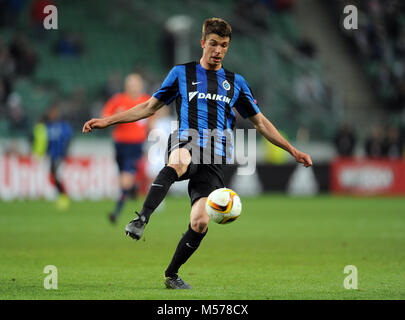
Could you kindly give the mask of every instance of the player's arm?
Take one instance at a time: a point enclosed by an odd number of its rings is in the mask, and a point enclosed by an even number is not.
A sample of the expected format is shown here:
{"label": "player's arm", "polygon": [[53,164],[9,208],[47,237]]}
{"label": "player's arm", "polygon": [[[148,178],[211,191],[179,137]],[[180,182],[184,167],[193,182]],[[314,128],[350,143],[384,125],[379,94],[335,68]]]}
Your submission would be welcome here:
{"label": "player's arm", "polygon": [[255,115],[250,117],[249,118],[254,125],[255,129],[263,135],[268,141],[290,153],[295,159],[297,162],[302,163],[306,167],[312,166],[312,161],[309,155],[302,152],[298,150],[294,147],[283,137],[281,135],[275,126],[260,112]]}
{"label": "player's arm", "polygon": [[134,122],[142,119],[147,118],[154,114],[157,110],[164,106],[164,102],[161,101],[153,97],[152,97],[147,101],[135,106],[128,110],[114,114],[110,116],[102,118],[95,118],[88,121],[84,124],[82,131],[83,133],[90,132],[94,129],[102,129],[116,124]]}

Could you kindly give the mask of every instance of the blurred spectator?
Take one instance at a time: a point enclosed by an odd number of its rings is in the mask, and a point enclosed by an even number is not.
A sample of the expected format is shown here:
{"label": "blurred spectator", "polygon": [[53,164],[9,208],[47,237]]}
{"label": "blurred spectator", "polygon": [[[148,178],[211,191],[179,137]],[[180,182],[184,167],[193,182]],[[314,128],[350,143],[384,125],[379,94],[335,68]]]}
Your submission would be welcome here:
{"label": "blurred spectator", "polygon": [[17,33],[13,39],[10,45],[10,53],[14,60],[16,64],[16,74],[23,76],[30,76],[34,74],[35,70],[38,60],[37,56],[32,47],[27,41],[25,37],[22,33]]}
{"label": "blurred spectator", "polygon": [[359,28],[354,32],[349,32],[346,34],[352,37],[355,45],[361,55],[361,60],[365,65],[365,69],[374,81],[379,96],[387,107],[393,110],[403,109],[405,106],[405,96],[402,83],[404,80],[403,72],[401,64],[405,53],[405,28],[403,22],[405,18],[405,2],[396,0],[366,0],[358,3],[359,15]]}
{"label": "blurred spectator", "polygon": [[308,69],[295,79],[294,88],[295,94],[298,99],[304,103],[310,105],[315,103],[327,106],[331,104],[325,104],[326,101],[331,101],[327,97],[328,93],[327,89],[324,85],[321,78],[315,73]]}
{"label": "blurred spectator", "polygon": [[25,0],[0,0],[0,27],[5,26],[14,26],[17,22],[22,9],[24,5]]}
{"label": "blurred spectator", "polygon": [[83,52],[83,45],[81,37],[78,33],[60,32],[59,37],[54,45],[53,49],[56,54],[63,57],[79,57]]}
{"label": "blurred spectator", "polygon": [[11,93],[7,99],[8,115],[8,120],[10,127],[11,131],[23,131],[27,130],[28,126],[28,120],[22,105],[22,101],[21,96],[17,93]]}
{"label": "blurred spectator", "polygon": [[300,41],[296,47],[297,50],[303,55],[311,59],[316,57],[317,51],[316,47],[313,42],[308,39],[302,39],[304,40]]}
{"label": "blurred spectator", "polygon": [[353,155],[356,142],[356,136],[354,131],[352,127],[348,124],[343,124],[339,129],[334,139],[336,150],[339,156],[346,157],[354,156]]}
{"label": "blurred spectator", "polygon": [[[316,68],[311,68],[301,72],[298,76],[295,77],[293,89],[297,98],[302,102],[308,105],[315,110],[330,112],[333,108],[333,92],[331,87],[324,81],[316,70]],[[317,49],[314,43],[308,39],[302,39],[295,47],[300,56],[310,62],[317,63]],[[317,108],[319,105],[321,109]]]}
{"label": "blurred spectator", "polygon": [[365,147],[366,155],[371,158],[378,158],[383,156],[383,132],[381,127],[379,126],[374,126],[371,131],[371,135],[366,139]]}
{"label": "blurred spectator", "polygon": [[387,130],[386,136],[383,143],[383,155],[389,158],[394,159],[399,159],[402,157],[403,151],[403,142],[401,141],[400,132],[399,128],[395,126],[390,126]]}
{"label": "blurred spectator", "polygon": [[7,101],[10,93],[11,93],[11,86],[10,81],[5,77],[1,77],[0,75],[0,110],[1,114],[6,114],[7,105]]}
{"label": "blurred spectator", "polygon": [[0,76],[12,77],[14,75],[15,69],[15,65],[14,61],[11,56],[9,50],[3,41],[3,40],[0,36]]}
{"label": "blurred spectator", "polygon": [[[234,8],[236,15],[239,16],[240,20],[247,22],[260,29],[267,32],[268,28],[269,8],[265,1],[246,0],[242,0],[237,2]],[[238,27],[235,23],[232,28],[240,32],[243,32],[243,28]]]}

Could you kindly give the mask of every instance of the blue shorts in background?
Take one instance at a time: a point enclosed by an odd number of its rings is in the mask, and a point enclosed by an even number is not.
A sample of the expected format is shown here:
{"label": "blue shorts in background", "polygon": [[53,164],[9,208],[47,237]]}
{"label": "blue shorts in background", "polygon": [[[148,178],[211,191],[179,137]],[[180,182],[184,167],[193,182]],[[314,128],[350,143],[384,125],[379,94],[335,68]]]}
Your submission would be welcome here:
{"label": "blue shorts in background", "polygon": [[115,153],[116,159],[120,172],[126,172],[135,173],[138,162],[142,156],[143,143],[136,144],[136,143],[132,144],[128,143],[115,143]]}

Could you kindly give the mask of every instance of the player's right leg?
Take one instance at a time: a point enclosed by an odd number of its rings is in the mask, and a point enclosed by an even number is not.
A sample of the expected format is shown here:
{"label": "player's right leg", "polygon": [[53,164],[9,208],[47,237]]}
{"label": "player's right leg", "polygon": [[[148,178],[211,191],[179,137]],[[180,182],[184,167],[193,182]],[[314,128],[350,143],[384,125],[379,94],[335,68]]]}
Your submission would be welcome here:
{"label": "player's right leg", "polygon": [[212,191],[225,186],[222,169],[222,165],[216,165],[200,164],[191,176],[188,188],[191,204],[190,223],[187,230],[183,235],[178,244],[171,261],[165,272],[165,284],[167,288],[180,289],[187,289],[191,288],[188,284],[178,277],[178,273],[181,266],[185,264],[188,260],[196,251],[199,247],[208,230],[209,217],[206,211],[206,204],[207,198]]}
{"label": "player's right leg", "polygon": [[178,275],[179,268],[190,258],[200,245],[207,232],[209,220],[209,216],[206,212],[205,205],[207,198],[205,197],[201,197],[193,203],[190,216],[190,223],[188,229],[181,238],[175,252],[169,265],[165,272],[165,284],[168,289],[191,289],[191,286],[182,280]]}
{"label": "player's right leg", "polygon": [[140,239],[143,233],[145,227],[148,222],[151,215],[163,200],[167,194],[172,184],[185,174],[191,162],[191,156],[189,151],[185,148],[179,148],[172,151],[169,156],[168,165],[162,169],[152,184],[147,195],[142,209],[137,218],[131,221],[126,227],[126,235],[131,237],[136,241]]}

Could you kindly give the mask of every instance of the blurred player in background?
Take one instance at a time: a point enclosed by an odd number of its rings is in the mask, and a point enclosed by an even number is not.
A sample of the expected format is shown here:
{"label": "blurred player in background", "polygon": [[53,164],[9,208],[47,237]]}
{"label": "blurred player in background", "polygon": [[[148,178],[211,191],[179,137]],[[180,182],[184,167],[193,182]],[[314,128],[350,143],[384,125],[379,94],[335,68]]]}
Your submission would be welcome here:
{"label": "blurred player in background", "polygon": [[72,129],[68,122],[62,119],[59,106],[55,104],[49,108],[45,119],[47,144],[47,154],[50,160],[50,178],[51,182],[56,188],[59,194],[57,201],[57,207],[62,210],[67,209],[70,203],[70,200],[67,194],[58,171],[66,156],[72,136]]}
{"label": "blurred player in background", "polygon": [[[109,214],[109,218],[112,223],[115,223],[120,214],[124,204],[128,196],[135,193],[137,188],[135,181],[135,176],[138,162],[142,156],[143,145],[147,137],[147,120],[130,123],[120,124],[115,127],[113,133],[113,137],[115,149],[115,156],[119,171],[119,176],[120,194],[118,198],[113,212]],[[144,93],[144,81],[140,74],[134,73],[128,75],[125,80],[125,91],[117,94],[110,98],[105,105],[102,111],[102,116],[107,117],[127,110],[147,100],[151,97]]]}
{"label": "blurred player in background", "polygon": [[30,137],[31,147],[31,151],[32,155],[38,158],[41,158],[45,156],[47,152],[48,144],[48,138],[46,122],[46,115],[44,115],[36,122],[33,128],[33,130]]}

